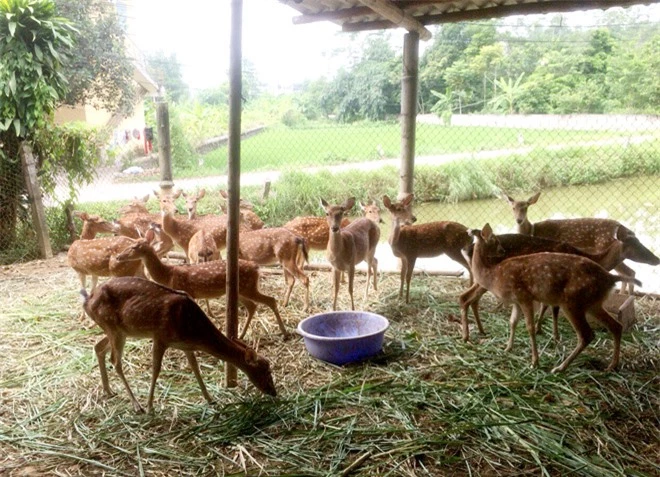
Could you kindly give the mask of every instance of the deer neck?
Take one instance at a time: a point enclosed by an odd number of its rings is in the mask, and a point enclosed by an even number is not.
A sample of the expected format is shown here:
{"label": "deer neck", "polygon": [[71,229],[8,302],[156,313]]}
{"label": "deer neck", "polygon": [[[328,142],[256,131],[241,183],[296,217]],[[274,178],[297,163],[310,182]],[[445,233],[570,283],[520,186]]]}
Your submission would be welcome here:
{"label": "deer neck", "polygon": [[392,221],[392,225],[389,236],[388,242],[393,249],[398,248],[400,238],[401,228],[401,220],[397,217],[393,217]]}
{"label": "deer neck", "polygon": [[489,262],[485,256],[485,251],[482,245],[478,240],[474,247],[471,266],[475,281],[477,281],[481,286],[490,290],[491,285],[493,281],[493,270]]}
{"label": "deer neck", "polygon": [[156,282],[163,284],[168,283],[171,275],[171,267],[163,263],[158,257],[154,249],[150,247],[145,249],[141,256],[143,262],[149,273]]}
{"label": "deer neck", "polygon": [[526,217],[525,219],[522,223],[518,225],[517,230],[518,228],[518,233],[525,235],[532,236],[534,236],[534,224],[532,224]]}

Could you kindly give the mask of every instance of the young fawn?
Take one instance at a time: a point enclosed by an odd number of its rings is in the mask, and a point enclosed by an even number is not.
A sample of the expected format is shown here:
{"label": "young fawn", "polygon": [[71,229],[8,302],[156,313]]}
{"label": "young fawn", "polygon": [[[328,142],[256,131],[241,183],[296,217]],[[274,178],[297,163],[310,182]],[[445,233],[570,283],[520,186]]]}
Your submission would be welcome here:
{"label": "young fawn", "polygon": [[[621,241],[616,241],[606,250],[598,254],[589,254],[566,243],[547,239],[519,234],[502,234],[497,237],[502,249],[500,255],[488,257],[489,265],[495,265],[506,259],[534,253],[549,252],[573,254],[591,259],[607,270],[612,268],[616,264],[623,245]],[[481,334],[485,334],[479,315],[479,300],[487,290],[478,283],[476,283],[460,296],[459,301],[461,309],[462,336],[464,341],[469,341],[468,308],[472,308],[478,328]],[[519,314],[516,307],[511,314],[509,339],[506,351],[511,351],[513,347],[515,329],[519,319]],[[555,341],[559,341],[558,326],[558,317],[559,307],[555,306],[552,310],[553,322],[553,337]],[[542,306],[536,326],[536,334],[541,332],[542,320],[546,305]],[[464,252],[471,263],[474,251],[474,244],[471,243]]]}
{"label": "young fawn", "polygon": [[357,219],[344,228],[340,228],[344,214],[355,206],[355,198],[350,197],[342,205],[331,205],[321,198],[321,205],[325,211],[329,230],[329,238],[326,252],[326,256],[333,268],[333,311],[336,307],[341,272],[348,272],[348,287],[351,303],[351,309],[354,310],[353,288],[355,269],[355,265],[363,261],[367,261],[367,281],[365,289],[365,301],[368,295],[369,281],[373,272],[373,288],[377,291],[377,260],[374,256],[380,235],[380,230],[377,224],[365,217]]}
{"label": "young fawn", "polygon": [[[199,299],[219,298],[225,294],[227,282],[227,262],[220,260],[192,265],[169,265],[162,262],[158,257],[149,242],[154,234],[153,230],[149,230],[145,239],[139,240],[115,257],[120,262],[142,261],[154,281],[171,288],[184,291],[194,298]],[[287,332],[277,307],[277,300],[271,296],[265,295],[259,291],[259,265],[243,260],[238,260],[238,269],[239,299],[248,310],[248,317],[240,337],[244,337],[257,308],[257,303],[262,303],[272,310],[283,335],[288,336]]]}
{"label": "young fawn", "polygon": [[250,381],[262,392],[272,396],[277,396],[269,362],[240,341],[230,340],[217,329],[189,295],[141,278],[115,278],[105,283],[89,295],[82,289],[83,309],[93,321],[104,330],[105,336],[95,346],[104,393],[109,397],[114,395],[109,385],[105,355],[110,351],[113,365],[124,385],[136,412],[144,412],[131,390],[123,371],[122,358],[126,338],[151,338],[153,343],[152,354],[152,375],[146,411],[152,412],[156,381],[159,375],[164,354],[168,348],[180,349],[184,352],[205,399],[211,404],[212,400],[204,384],[194,352],[202,351],[234,365],[246,374]]}
{"label": "young fawn", "polygon": [[553,369],[553,373],[565,370],[568,366],[594,338],[594,333],[586,319],[586,314],[590,314],[607,328],[614,338],[614,349],[611,363],[606,370],[613,370],[618,366],[619,360],[622,325],[612,318],[603,308],[603,303],[612,287],[619,281],[634,281],[634,279],[612,275],[590,259],[574,255],[559,253],[538,253],[511,258],[498,263],[492,264],[504,253],[501,244],[492,231],[490,224],[486,224],[481,231],[473,232],[476,239],[472,261],[472,268],[476,282],[493,293],[502,300],[519,306],[524,314],[531,344],[532,367],[538,366],[538,354],[533,320],[534,310],[534,301],[560,307],[576,331],[578,341],[575,349],[561,364]]}
{"label": "young fawn", "polygon": [[[505,194],[504,197],[511,206],[518,228],[519,233],[566,242],[583,250],[602,250],[610,246],[615,239],[621,240],[624,244],[624,249],[619,263],[612,267],[621,275],[635,278],[635,271],[622,262],[626,259],[654,266],[660,264],[660,259],[656,256],[637,239],[634,232],[630,230],[617,221],[609,219],[593,218],[585,218],[554,220],[549,220],[533,223],[528,220],[528,208],[537,202],[541,193],[540,192],[525,200],[519,201]],[[629,294],[633,292],[634,288],[633,282],[627,282]],[[623,282],[621,290],[622,294],[626,291],[626,282]]]}
{"label": "young fawn", "polygon": [[469,264],[462,253],[462,249],[471,242],[467,227],[459,223],[447,221],[439,221],[416,225],[410,225],[417,221],[411,210],[414,194],[410,194],[400,202],[392,202],[388,196],[383,196],[383,205],[391,212],[392,226],[388,241],[395,256],[401,259],[401,268],[399,298],[403,297],[404,280],[406,285],[405,300],[409,304],[409,295],[410,283],[417,258],[424,257],[433,257],[445,254],[450,258],[465,267],[470,274],[470,286],[473,281]]}

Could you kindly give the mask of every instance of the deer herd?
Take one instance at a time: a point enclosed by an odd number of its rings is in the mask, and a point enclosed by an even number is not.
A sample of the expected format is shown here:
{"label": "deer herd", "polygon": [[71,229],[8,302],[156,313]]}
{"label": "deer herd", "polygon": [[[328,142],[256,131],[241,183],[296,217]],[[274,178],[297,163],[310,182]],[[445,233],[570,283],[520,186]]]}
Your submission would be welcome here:
{"label": "deer herd", "polygon": [[[227,215],[197,215],[197,203],[207,195],[204,189],[192,194],[180,190],[170,195],[157,193],[161,214],[151,214],[146,207],[149,195],[120,208],[118,221],[109,221],[84,212],[74,213],[83,223],[81,235],[69,248],[68,263],[79,276],[85,312],[106,334],[95,346],[104,392],[111,396],[105,362],[107,352],[137,412],[142,410],[123,375],[121,360],[126,337],[153,339],[152,379],[147,408],[152,409],[154,389],[165,350],[169,347],[183,350],[206,400],[211,401],[200,374],[194,351],[204,351],[239,367],[261,392],[276,395],[269,362],[241,341],[260,303],[271,310],[284,337],[288,336],[276,298],[259,291],[260,266],[280,264],[286,285],[281,305],[287,307],[296,279],[305,287],[304,312],[310,309],[310,280],[304,270],[311,250],[324,250],[332,269],[332,310],[336,309],[339,290],[345,272],[351,309],[356,309],[353,294],[356,265],[366,261],[366,301],[371,280],[375,291],[378,285],[378,261],[375,255],[380,236],[380,208],[374,203],[360,206],[364,216],[351,221],[347,217],[357,203],[353,197],[338,205],[319,199],[325,217],[296,217],[280,227],[267,227],[247,202],[240,201],[238,281],[239,300],[248,313],[239,339],[230,339],[222,334],[194,300],[206,300],[208,315],[213,317],[208,300],[224,296],[228,277],[222,250],[226,247]],[[393,255],[401,261],[399,299],[410,302],[410,284],[417,259],[445,255],[465,268],[469,275],[469,287],[459,296],[462,340],[469,341],[468,312],[471,308],[479,333],[486,334],[479,315],[479,299],[488,291],[512,307],[507,351],[512,350],[516,323],[523,316],[529,333],[533,368],[539,365],[536,336],[540,331],[545,308],[552,307],[553,337],[558,340],[557,321],[560,308],[577,334],[577,346],[553,372],[563,371],[594,338],[587,314],[611,333],[615,345],[608,370],[614,370],[619,364],[622,327],[602,306],[616,282],[622,282],[621,292],[632,292],[637,281],[634,270],[623,263],[625,259],[651,265],[660,265],[660,259],[641,243],[633,232],[615,220],[591,218],[553,220],[531,223],[527,216],[528,208],[539,200],[540,192],[523,201],[504,195],[513,212],[519,233],[496,235],[489,224],[474,230],[456,222],[443,221],[415,224],[412,193],[396,202],[383,195],[382,204],[390,213],[391,227],[388,239]],[[187,264],[170,264],[167,256],[176,246],[183,251]],[[178,215],[175,200],[184,198],[186,216]],[[97,287],[98,277],[115,277]],[[86,290],[87,275],[91,277],[91,292]],[[541,311],[536,324],[533,316],[540,305]],[[100,232],[114,235],[96,238]]]}

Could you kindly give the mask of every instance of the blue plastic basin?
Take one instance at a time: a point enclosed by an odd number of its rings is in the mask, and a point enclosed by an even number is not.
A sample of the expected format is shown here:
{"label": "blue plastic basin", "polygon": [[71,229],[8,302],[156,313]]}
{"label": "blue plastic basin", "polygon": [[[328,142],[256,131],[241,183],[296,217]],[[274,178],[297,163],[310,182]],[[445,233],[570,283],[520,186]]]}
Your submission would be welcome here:
{"label": "blue plastic basin", "polygon": [[317,314],[304,319],[298,324],[297,331],[303,337],[305,345],[310,355],[327,362],[340,365],[358,361],[371,357],[380,352],[383,344],[384,334],[389,326],[389,321],[383,316],[373,313],[361,311],[337,311]]}

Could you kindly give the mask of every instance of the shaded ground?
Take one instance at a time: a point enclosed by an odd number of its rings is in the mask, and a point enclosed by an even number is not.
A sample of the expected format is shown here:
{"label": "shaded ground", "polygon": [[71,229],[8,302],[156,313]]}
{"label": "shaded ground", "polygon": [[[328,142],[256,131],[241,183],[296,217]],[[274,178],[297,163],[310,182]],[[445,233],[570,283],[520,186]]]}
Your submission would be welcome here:
{"label": "shaded ground", "polygon": [[[495,302],[487,295],[483,299],[484,323],[489,336],[481,336],[472,328],[473,343],[461,342],[456,297],[464,288],[464,280],[423,276],[415,276],[409,306],[397,300],[398,275],[382,274],[378,292],[370,292],[368,302],[363,301],[365,275],[356,277],[356,306],[386,315],[391,321],[382,355],[369,362],[341,368],[310,359],[299,336],[283,341],[271,313],[261,309],[247,338],[272,364],[279,395],[275,400],[258,394],[241,373],[237,389],[224,389],[222,363],[208,356],[199,357],[203,376],[216,405],[206,405],[181,353],[168,351],[156,393],[155,412],[153,416],[135,415],[116,374],[110,369],[110,383],[118,395],[110,399],[103,398],[93,346],[101,334],[89,321],[79,322],[78,280],[61,255],[53,259],[0,268],[0,361],[0,473],[4,475],[463,475],[631,475],[658,475],[658,463],[660,302],[649,298],[636,299],[638,326],[622,343],[622,367],[615,373],[602,373],[611,355],[612,341],[602,333],[562,375],[548,373],[575,345],[574,332],[562,321],[562,341],[556,346],[546,333],[539,338],[542,355],[539,370],[529,369],[528,339],[522,326],[513,353],[504,353],[508,311],[497,311]],[[140,402],[145,403],[149,384],[150,346],[146,341],[128,342],[124,362],[127,376]],[[328,272],[313,272],[312,313],[328,310],[330,303]],[[295,286],[293,303],[281,313],[291,331],[304,316],[299,285]],[[268,272],[262,280],[262,290],[279,297],[283,290],[283,276]],[[213,300],[214,312],[222,317],[224,300]],[[347,291],[341,288],[340,307],[347,306]]]}

